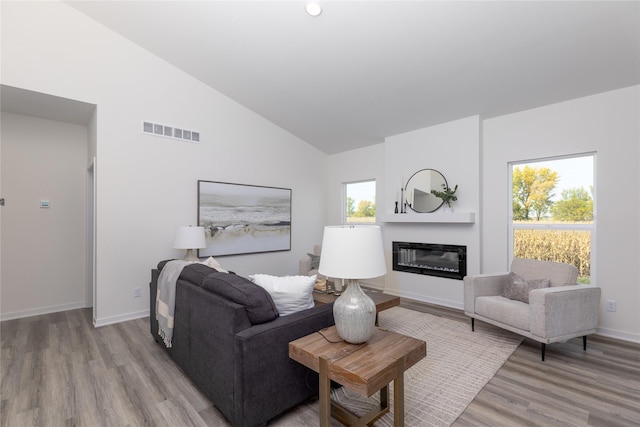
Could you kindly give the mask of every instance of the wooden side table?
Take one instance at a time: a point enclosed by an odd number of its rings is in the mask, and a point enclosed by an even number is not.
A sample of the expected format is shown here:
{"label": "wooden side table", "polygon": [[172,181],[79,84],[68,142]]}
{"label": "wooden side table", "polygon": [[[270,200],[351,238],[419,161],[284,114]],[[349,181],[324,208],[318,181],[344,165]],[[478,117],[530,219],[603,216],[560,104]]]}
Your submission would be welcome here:
{"label": "wooden side table", "polygon": [[[364,291],[366,295],[372,298],[376,306],[376,325],[378,325],[378,315],[380,312],[396,306],[400,306],[400,297],[379,292]],[[334,294],[322,293],[318,293],[314,292],[313,295],[316,305],[332,303],[336,301],[338,297]]]}
{"label": "wooden side table", "polygon": [[[404,426],[404,371],[426,356],[426,342],[377,327],[373,335],[365,344],[350,344],[341,340],[334,326],[309,335],[289,343],[289,357],[319,373],[320,379],[320,427],[329,427],[331,414],[345,425],[358,426],[369,425],[389,411],[388,384],[394,380],[394,425],[398,427]],[[330,400],[330,384],[332,380],[357,393],[368,397],[380,390],[380,405],[370,411],[362,417],[358,417],[336,402]]]}

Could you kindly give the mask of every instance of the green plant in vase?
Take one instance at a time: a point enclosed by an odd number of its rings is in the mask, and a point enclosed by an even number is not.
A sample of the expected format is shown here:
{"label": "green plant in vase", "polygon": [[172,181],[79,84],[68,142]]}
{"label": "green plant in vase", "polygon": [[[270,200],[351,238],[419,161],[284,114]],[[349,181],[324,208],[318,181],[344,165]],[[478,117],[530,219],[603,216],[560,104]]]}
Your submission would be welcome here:
{"label": "green plant in vase", "polygon": [[431,193],[437,197],[442,199],[444,203],[448,208],[452,208],[451,202],[457,201],[457,197],[455,194],[458,188],[458,184],[452,189],[443,183],[442,185],[443,191],[431,190]]}

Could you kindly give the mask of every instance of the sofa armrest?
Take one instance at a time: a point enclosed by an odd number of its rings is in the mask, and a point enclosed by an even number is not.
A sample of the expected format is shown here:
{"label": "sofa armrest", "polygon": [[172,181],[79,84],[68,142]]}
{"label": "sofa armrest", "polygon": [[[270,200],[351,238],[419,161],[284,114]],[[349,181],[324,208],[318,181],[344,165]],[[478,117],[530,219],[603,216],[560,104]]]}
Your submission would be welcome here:
{"label": "sofa armrest", "polygon": [[253,326],[238,333],[237,338],[243,341],[254,339],[261,339],[266,335],[271,334],[275,334],[279,336],[287,336],[287,353],[288,351],[288,342],[317,331],[334,324],[333,315],[333,304],[322,304],[306,310],[299,311],[290,315],[284,316],[280,316],[271,322]]}
{"label": "sofa armrest", "polygon": [[506,272],[504,273],[468,275],[463,278],[464,286],[464,309],[466,314],[475,314],[475,299],[480,296],[490,296],[501,295],[504,286],[510,273]]}
{"label": "sofa armrest", "polygon": [[[311,259],[308,255],[299,259],[299,274],[304,276],[309,275],[313,275],[310,273],[312,269],[311,264]],[[321,256],[321,245],[314,245],[312,254],[314,255]]]}
{"label": "sofa armrest", "polygon": [[533,335],[547,340],[555,338],[562,339],[573,336],[577,336],[582,333],[591,333],[597,328],[601,293],[600,287],[581,285],[569,285],[532,290],[529,295],[530,321],[530,331]]}
{"label": "sofa armrest", "polygon": [[318,390],[318,377],[316,373],[289,358],[289,342],[322,329],[334,325],[333,304],[324,304],[286,316],[280,317],[271,322],[250,327],[236,334],[235,343],[235,381],[238,395],[235,399],[237,405],[235,409],[237,416],[249,422],[240,424],[252,425],[260,416],[269,419],[317,394]]}

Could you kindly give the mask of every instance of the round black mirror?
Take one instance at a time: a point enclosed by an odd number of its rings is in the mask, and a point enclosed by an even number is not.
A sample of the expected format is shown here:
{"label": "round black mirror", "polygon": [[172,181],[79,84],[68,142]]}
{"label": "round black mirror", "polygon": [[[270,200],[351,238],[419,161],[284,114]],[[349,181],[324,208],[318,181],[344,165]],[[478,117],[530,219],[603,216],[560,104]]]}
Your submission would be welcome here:
{"label": "round black mirror", "polygon": [[423,169],[413,174],[407,182],[404,193],[405,201],[412,210],[419,213],[428,213],[436,211],[443,203],[442,199],[430,193],[434,190],[442,191],[442,184],[448,185],[445,178],[439,171],[432,169]]}

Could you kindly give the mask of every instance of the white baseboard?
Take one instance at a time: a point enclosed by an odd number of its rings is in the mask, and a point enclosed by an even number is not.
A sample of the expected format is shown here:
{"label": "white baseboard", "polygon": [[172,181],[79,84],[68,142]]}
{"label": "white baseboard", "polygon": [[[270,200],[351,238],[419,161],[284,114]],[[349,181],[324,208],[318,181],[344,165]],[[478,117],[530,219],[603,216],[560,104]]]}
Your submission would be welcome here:
{"label": "white baseboard", "polygon": [[424,295],[408,293],[409,292],[397,292],[394,290],[389,290],[383,287],[371,283],[367,283],[363,281],[360,281],[362,285],[374,289],[393,295],[422,302],[428,303],[455,309],[462,310],[464,309],[464,304],[458,302],[436,298],[429,297],[425,297]]}
{"label": "white baseboard", "polygon": [[[88,308],[84,301],[82,302],[78,302],[53,306],[35,308],[31,309],[0,314],[0,321],[11,320],[66,311],[84,308]],[[94,327],[98,327],[146,317],[149,317],[149,309],[141,311],[103,318],[93,319]]]}
{"label": "white baseboard", "polygon": [[87,308],[86,303],[83,301],[77,302],[52,306],[41,307],[25,310],[0,314],[0,321],[11,320],[41,315],[54,313],[71,310],[83,308]]}
{"label": "white baseboard", "polygon": [[98,327],[105,326],[122,322],[147,317],[149,317],[149,309],[115,316],[94,319],[94,327]]}
{"label": "white baseboard", "polygon": [[602,336],[636,343],[640,343],[640,334],[622,331],[613,329],[605,328],[598,328],[596,334]]}
{"label": "white baseboard", "polygon": [[379,284],[365,281],[366,280],[359,280],[360,285],[365,288],[369,288],[378,291],[382,292],[386,289],[384,287]]}

